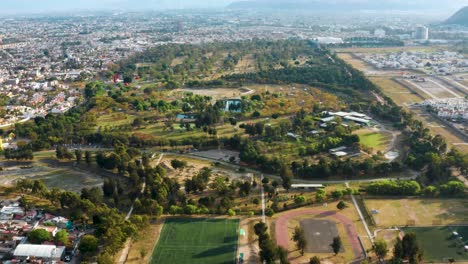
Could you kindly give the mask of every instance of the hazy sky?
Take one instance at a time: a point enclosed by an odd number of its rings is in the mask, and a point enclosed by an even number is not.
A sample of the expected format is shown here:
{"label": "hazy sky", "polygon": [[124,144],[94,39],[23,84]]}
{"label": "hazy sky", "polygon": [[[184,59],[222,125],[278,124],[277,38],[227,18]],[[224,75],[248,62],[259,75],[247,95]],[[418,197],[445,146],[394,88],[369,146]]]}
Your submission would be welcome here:
{"label": "hazy sky", "polygon": [[[156,9],[201,8],[218,7],[223,7],[236,0],[0,0],[0,13],[38,12],[55,11],[61,11],[73,9],[139,9],[143,10]],[[395,4],[395,6],[404,9],[408,6],[420,6],[428,9],[455,10],[465,5],[468,5],[468,0],[256,0],[259,1],[264,1],[269,3],[277,1],[287,1],[322,2],[331,3],[329,2],[348,3],[375,3]]]}

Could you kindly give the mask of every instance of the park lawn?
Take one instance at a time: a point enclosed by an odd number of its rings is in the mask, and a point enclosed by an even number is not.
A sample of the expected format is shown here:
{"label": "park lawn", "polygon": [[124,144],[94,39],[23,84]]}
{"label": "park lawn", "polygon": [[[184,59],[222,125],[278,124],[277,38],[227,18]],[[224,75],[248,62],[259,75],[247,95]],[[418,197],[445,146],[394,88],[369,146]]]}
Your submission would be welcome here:
{"label": "park lawn", "polygon": [[468,200],[462,199],[412,199],[407,198],[379,199],[368,198],[364,200],[369,210],[377,210],[378,214],[373,214],[377,227],[382,228],[387,228],[395,226],[407,226],[405,225],[418,226],[447,225],[456,224],[464,224],[468,223]]}
{"label": "park lawn", "polygon": [[118,112],[114,112],[109,114],[99,115],[99,116],[97,120],[97,125],[103,127],[114,127],[122,125],[126,125],[131,124],[136,117],[132,115],[124,113]]}
{"label": "park lawn", "polygon": [[[415,233],[418,241],[424,251],[424,258],[425,262],[448,262],[450,258],[458,262],[459,262],[468,260],[468,254],[464,249],[464,245],[468,244],[468,226],[438,226],[436,227],[406,227],[401,229],[406,233],[411,232]],[[458,232],[460,239],[456,237],[451,233],[455,231]]]}
{"label": "park lawn", "polygon": [[360,143],[372,149],[377,152],[378,151],[385,151],[388,147],[389,144],[391,140],[391,135],[392,134],[388,133],[373,131],[368,129],[364,129],[364,130],[357,131],[357,135],[358,135],[360,139]]}
{"label": "park lawn", "polygon": [[218,219],[196,218],[168,218],[165,222],[157,245],[154,250],[150,263],[155,264],[163,263],[192,264],[217,264],[221,263],[225,264],[232,263],[236,263],[238,242],[238,235],[239,219]]}

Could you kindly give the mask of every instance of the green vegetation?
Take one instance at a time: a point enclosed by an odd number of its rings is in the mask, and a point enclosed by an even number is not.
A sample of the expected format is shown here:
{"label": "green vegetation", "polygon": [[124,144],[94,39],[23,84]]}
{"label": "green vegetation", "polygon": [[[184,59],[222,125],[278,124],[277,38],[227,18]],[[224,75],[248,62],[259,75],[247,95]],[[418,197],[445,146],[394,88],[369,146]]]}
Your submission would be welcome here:
{"label": "green vegetation", "polygon": [[238,230],[239,221],[227,219],[202,219],[198,218],[194,219],[171,218],[166,220],[161,233],[159,241],[152,255],[151,263],[157,264],[162,263],[205,263],[209,264],[213,263],[234,263],[237,256]]}
{"label": "green vegetation", "polygon": [[296,226],[294,230],[293,236],[292,239],[296,244],[296,248],[301,251],[301,255],[304,255],[304,251],[307,246],[307,242],[304,231],[301,227],[297,226]]}
{"label": "green vegetation", "polygon": [[360,143],[363,145],[376,151],[383,151],[387,148],[390,141],[390,136],[379,132],[367,132],[369,131],[362,133],[358,133]]}
{"label": "green vegetation", "polygon": [[[455,260],[456,262],[468,260],[468,254],[464,248],[464,243],[466,243],[468,235],[468,227],[464,226],[458,226],[444,227],[436,226],[434,227],[406,227],[402,229],[406,233],[412,233],[416,234],[417,240],[424,253],[423,259],[427,262],[443,262],[450,261],[450,259]],[[454,236],[452,232],[456,232],[460,235],[458,237]]]}

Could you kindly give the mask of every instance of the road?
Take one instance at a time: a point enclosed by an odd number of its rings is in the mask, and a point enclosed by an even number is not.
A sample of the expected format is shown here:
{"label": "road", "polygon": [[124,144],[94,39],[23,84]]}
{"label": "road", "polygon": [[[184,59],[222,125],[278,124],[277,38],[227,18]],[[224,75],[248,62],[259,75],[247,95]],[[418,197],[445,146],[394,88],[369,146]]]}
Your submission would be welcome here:
{"label": "road", "polygon": [[[132,241],[131,239],[127,239],[127,240],[121,254],[117,263],[119,264],[123,264],[126,262],[129,252]],[[133,202],[125,218],[125,220],[129,220],[132,215],[134,208],[134,203],[136,202]],[[164,153],[161,153],[161,154],[157,162],[156,161],[156,166],[158,166],[162,159],[164,155]],[[144,194],[143,193],[146,187],[146,182],[144,182],[141,189],[140,194]]]}
{"label": "road", "polygon": [[[356,199],[352,193],[351,194],[351,198],[354,205],[357,211],[361,221],[363,224],[365,228],[367,234],[372,244],[374,244],[374,237],[373,237],[371,232],[366,222],[359,206],[357,203]],[[346,187],[349,188],[349,182],[346,182]]]}
{"label": "road", "polygon": [[[297,184],[301,183],[310,184],[343,184],[347,182],[352,183],[367,183],[383,181],[399,179],[397,180],[413,180],[419,177],[420,173],[415,171],[409,171],[410,176],[401,177],[395,178],[388,178],[390,177],[382,178],[367,179],[345,180],[313,180],[293,179],[292,182]],[[230,163],[197,155],[187,154],[173,153],[169,153],[174,156],[177,156],[203,160],[211,162],[218,162],[224,166],[229,168],[233,170],[238,170],[241,166]],[[272,179],[281,180],[281,177],[272,174],[268,174],[252,169],[248,168],[244,168],[246,172],[250,172],[255,174],[264,176]]]}

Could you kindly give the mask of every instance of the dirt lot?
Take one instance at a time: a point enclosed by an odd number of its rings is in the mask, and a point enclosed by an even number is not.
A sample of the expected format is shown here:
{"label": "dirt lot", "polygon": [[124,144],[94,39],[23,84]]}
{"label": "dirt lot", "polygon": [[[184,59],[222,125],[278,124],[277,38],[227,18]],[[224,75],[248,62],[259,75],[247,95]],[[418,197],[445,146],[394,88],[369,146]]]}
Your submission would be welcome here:
{"label": "dirt lot", "polygon": [[457,90],[450,86],[445,84],[438,80],[431,78],[425,78],[425,82],[419,82],[412,80],[405,79],[404,81],[411,85],[411,87],[414,87],[419,90],[418,93],[422,92],[428,96],[433,99],[444,98],[460,98],[464,95],[460,93]]}
{"label": "dirt lot", "polygon": [[386,228],[396,226],[414,225],[419,226],[444,225],[455,224],[464,224],[468,223],[468,201],[461,199],[366,199],[365,202],[369,210],[377,210],[378,214],[373,215],[376,223],[379,228]]}
{"label": "dirt lot", "polygon": [[384,93],[391,97],[398,105],[402,106],[406,106],[411,105],[415,103],[419,103],[424,100],[419,97],[416,93],[410,90],[391,79],[387,77],[371,77],[370,80],[380,87]]}
{"label": "dirt lot", "polygon": [[29,179],[34,180],[41,179],[49,189],[56,187],[62,189],[79,192],[83,188],[87,188],[101,186],[104,180],[101,176],[93,174],[89,172],[80,170],[79,168],[69,168],[65,167],[61,168],[54,167],[40,161],[36,161],[34,162],[22,163],[2,162],[0,165],[4,167],[4,170],[0,172],[0,185],[8,186],[13,184],[20,179]]}

